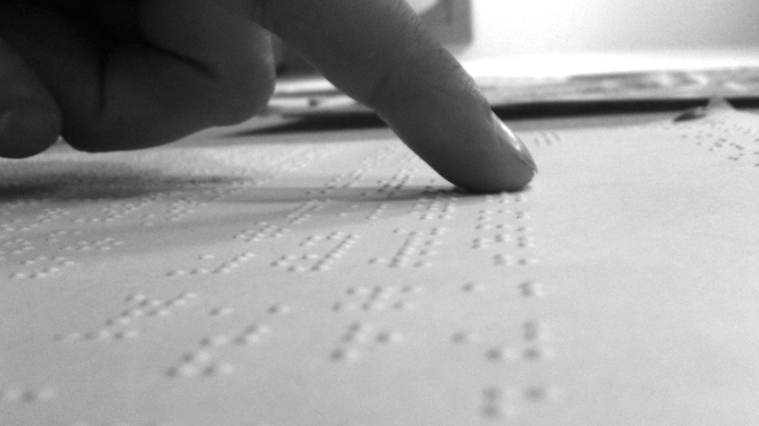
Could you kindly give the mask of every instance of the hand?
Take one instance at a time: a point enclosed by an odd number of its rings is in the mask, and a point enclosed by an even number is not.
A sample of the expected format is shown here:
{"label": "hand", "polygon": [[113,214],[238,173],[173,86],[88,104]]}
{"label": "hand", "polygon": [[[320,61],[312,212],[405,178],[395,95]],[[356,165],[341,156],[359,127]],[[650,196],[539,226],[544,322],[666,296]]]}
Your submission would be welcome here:
{"label": "hand", "polygon": [[274,72],[269,31],[276,34],[310,60],[333,84],[376,111],[410,148],[453,184],[478,193],[521,189],[534,177],[535,165],[523,144],[501,124],[460,64],[421,29],[413,11],[401,0],[6,0],[0,8],[0,157],[24,158],[45,151],[60,135],[75,148],[90,152],[146,148],[164,144],[205,128],[243,122],[265,106],[273,90]]}

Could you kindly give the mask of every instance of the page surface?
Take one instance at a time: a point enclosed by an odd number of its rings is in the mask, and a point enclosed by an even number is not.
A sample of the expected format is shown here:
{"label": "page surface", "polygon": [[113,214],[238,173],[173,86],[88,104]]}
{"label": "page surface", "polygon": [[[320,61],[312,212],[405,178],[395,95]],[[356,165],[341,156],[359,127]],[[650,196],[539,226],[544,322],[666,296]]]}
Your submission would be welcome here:
{"label": "page surface", "polygon": [[370,426],[401,425],[637,425],[646,424],[743,425],[759,419],[759,309],[759,117],[718,107],[704,118],[675,122],[670,120],[619,127],[520,132],[541,168],[531,187],[517,194],[473,195],[455,191],[387,132],[373,141],[339,137],[305,143],[289,138],[211,140],[141,152],[87,155],[59,147],[30,161],[0,161],[0,424],[85,426],[210,425],[269,426],[289,425]]}

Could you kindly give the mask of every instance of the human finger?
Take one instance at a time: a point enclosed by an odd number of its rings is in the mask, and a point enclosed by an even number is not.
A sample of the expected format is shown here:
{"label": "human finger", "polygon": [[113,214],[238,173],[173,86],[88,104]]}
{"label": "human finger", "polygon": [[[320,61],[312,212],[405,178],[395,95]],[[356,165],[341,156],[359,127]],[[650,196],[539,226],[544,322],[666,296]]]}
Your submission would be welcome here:
{"label": "human finger", "polygon": [[18,54],[4,40],[0,39],[0,157],[11,158],[22,158],[31,156],[43,151],[53,144],[59,138],[61,122],[60,113],[54,100],[39,80],[34,72]]}
{"label": "human finger", "polygon": [[[185,0],[114,0],[107,2],[60,1],[43,9],[15,5],[0,12],[0,35],[5,36],[38,73],[59,104],[63,115],[63,137],[75,148],[87,151],[104,151],[145,148],[171,142],[201,129],[243,121],[265,106],[273,87],[274,71],[269,34],[250,19],[250,3],[230,1]],[[107,28],[98,28],[97,17],[117,15],[133,21],[136,29],[131,38],[103,47],[97,41],[108,39]]]}
{"label": "human finger", "polygon": [[423,30],[414,13],[402,0],[253,0],[257,21],[280,37],[310,60],[333,83],[352,97],[374,109],[391,127],[407,145],[444,177],[459,187],[476,192],[497,192],[521,189],[529,183],[536,171],[536,166],[525,146],[494,114],[470,77],[455,59]]}

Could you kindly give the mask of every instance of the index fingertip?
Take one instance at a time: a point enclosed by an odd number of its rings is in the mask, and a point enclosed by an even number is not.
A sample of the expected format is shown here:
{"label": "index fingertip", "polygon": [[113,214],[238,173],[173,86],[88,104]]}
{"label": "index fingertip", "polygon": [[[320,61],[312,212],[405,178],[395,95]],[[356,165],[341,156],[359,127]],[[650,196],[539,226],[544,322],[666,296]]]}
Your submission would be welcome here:
{"label": "index fingertip", "polygon": [[459,187],[473,193],[491,193],[514,192],[525,189],[535,176],[538,169],[536,163],[524,142],[499,119],[495,114],[491,113],[485,120],[487,124],[478,128],[474,125],[471,130],[471,136],[479,139],[470,145],[481,146],[480,150],[468,152],[466,156],[459,156],[456,163],[444,162],[441,167],[435,168],[441,175]]}

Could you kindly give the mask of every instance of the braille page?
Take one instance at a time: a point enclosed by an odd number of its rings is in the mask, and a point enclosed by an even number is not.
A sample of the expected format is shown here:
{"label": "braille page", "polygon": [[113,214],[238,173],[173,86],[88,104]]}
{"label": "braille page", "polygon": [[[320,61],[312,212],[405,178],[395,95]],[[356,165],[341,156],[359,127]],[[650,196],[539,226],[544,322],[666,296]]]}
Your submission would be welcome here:
{"label": "braille page", "polygon": [[541,168],[529,189],[515,194],[473,195],[456,191],[387,132],[369,132],[375,140],[312,136],[309,144],[287,135],[203,140],[141,152],[89,155],[58,147],[32,160],[0,162],[0,425],[145,426],[636,425],[751,425],[759,418],[759,117],[720,108],[706,117],[619,127],[520,132]]}

